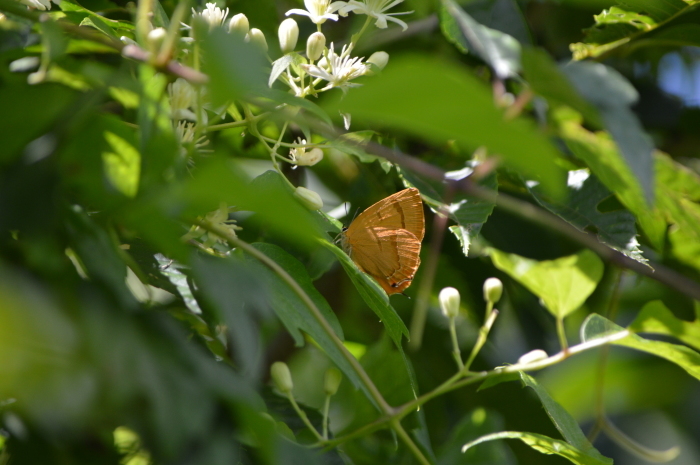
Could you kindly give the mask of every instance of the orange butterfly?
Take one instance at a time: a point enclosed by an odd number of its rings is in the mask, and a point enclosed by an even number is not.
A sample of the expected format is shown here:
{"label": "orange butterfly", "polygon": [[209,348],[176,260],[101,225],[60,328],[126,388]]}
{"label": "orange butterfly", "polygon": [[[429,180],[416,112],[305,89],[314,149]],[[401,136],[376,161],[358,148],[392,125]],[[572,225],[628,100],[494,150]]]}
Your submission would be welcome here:
{"label": "orange butterfly", "polygon": [[372,205],[359,215],[341,234],[341,246],[362,271],[372,276],[389,295],[400,293],[410,286],[420,262],[420,249],[425,230],[422,200],[418,189],[410,188],[394,194]]}

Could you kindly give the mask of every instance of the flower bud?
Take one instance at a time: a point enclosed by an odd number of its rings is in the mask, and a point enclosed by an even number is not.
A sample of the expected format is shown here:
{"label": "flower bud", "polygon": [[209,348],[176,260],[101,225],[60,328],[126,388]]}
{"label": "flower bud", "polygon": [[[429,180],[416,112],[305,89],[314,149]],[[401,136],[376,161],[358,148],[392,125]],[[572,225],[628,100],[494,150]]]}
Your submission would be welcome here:
{"label": "flower bud", "polygon": [[294,51],[298,40],[299,30],[298,26],[295,20],[287,17],[280,25],[278,31],[279,42],[282,53],[285,54]]}
{"label": "flower bud", "polygon": [[526,364],[546,359],[548,356],[545,351],[540,349],[536,349],[525,354],[521,356],[518,360],[518,364]]}
{"label": "flower bud", "polygon": [[319,59],[323,54],[325,47],[326,43],[326,39],[322,32],[315,32],[309,36],[307,42],[307,46],[306,50],[307,58],[311,61],[315,61]]}
{"label": "flower bud", "polygon": [[249,32],[250,28],[249,21],[245,14],[241,13],[235,15],[230,19],[229,24],[229,32],[239,36],[244,37]]}
{"label": "flower bud", "polygon": [[383,51],[379,51],[372,54],[366,62],[375,66],[379,71],[383,70],[388,63],[389,57],[388,53]]}
{"label": "flower bud", "polygon": [[313,211],[318,210],[323,207],[323,203],[321,198],[318,193],[303,187],[297,187],[294,193],[294,195],[304,206]]}
{"label": "flower bud", "polygon": [[490,302],[494,304],[498,302],[502,296],[503,286],[501,281],[497,278],[489,278],[484,282],[483,289],[484,301]]}
{"label": "flower bud", "polygon": [[274,383],[278,390],[286,394],[291,392],[293,388],[293,383],[290,371],[286,363],[279,361],[273,363],[271,367],[271,376]]}
{"label": "flower bud", "polygon": [[459,313],[460,299],[460,295],[458,290],[452,287],[446,287],[441,290],[439,294],[439,300],[442,311],[445,316],[451,319],[456,317]]}
{"label": "flower bud", "polygon": [[330,396],[335,395],[342,380],[342,374],[336,367],[332,367],[325,371],[324,384],[324,390],[326,395]]}
{"label": "flower bud", "polygon": [[308,151],[303,147],[298,147],[290,150],[290,156],[294,163],[299,166],[312,166],[321,161],[324,155],[322,150],[316,147]]}
{"label": "flower bud", "polygon": [[153,53],[157,53],[161,46],[164,40],[167,35],[167,30],[161,27],[157,27],[150,31],[147,36],[147,41],[149,49]]}
{"label": "flower bud", "polygon": [[260,48],[264,52],[268,52],[268,46],[264,34],[261,30],[256,28],[251,28],[246,37],[248,41],[254,44]]}

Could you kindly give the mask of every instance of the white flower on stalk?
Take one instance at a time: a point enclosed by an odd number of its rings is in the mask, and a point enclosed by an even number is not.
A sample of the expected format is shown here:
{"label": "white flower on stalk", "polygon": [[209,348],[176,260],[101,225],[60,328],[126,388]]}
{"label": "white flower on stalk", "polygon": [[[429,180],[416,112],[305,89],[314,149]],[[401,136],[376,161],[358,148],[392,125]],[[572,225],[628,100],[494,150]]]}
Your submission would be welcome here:
{"label": "white flower on stalk", "polygon": [[348,12],[353,12],[357,14],[365,14],[376,19],[375,25],[382,29],[387,27],[387,21],[391,21],[400,25],[405,32],[408,26],[405,22],[393,17],[399,15],[411,14],[414,11],[397,13],[385,13],[386,11],[404,1],[404,0],[351,0],[347,2],[340,2],[346,4],[339,8],[339,13],[343,16],[347,16]]}
{"label": "white flower on stalk", "polygon": [[217,3],[207,3],[205,9],[200,13],[193,9],[192,8],[193,18],[198,16],[204,19],[209,25],[210,30],[216,27],[222,27],[229,13],[229,9],[227,7],[224,11],[215,4]]}
{"label": "white flower on stalk", "polygon": [[204,147],[209,144],[209,140],[204,136],[199,137],[195,142],[194,137],[196,131],[195,127],[195,123],[184,121],[179,121],[177,125],[174,129],[174,132],[176,137],[180,143],[180,153],[182,157],[186,157],[188,152],[185,146],[194,142],[194,147],[197,152],[206,152],[206,150],[200,150]]}
{"label": "white flower on stalk", "polygon": [[360,84],[348,82],[351,80],[367,73],[370,68],[362,62],[363,57],[357,57],[351,58],[347,49],[347,45],[343,47],[340,55],[336,54],[334,50],[334,44],[331,42],[327,57],[323,57],[317,65],[301,65],[309,75],[328,81],[330,83],[323,90],[337,87],[346,92],[348,87],[358,87]]}
{"label": "white flower on stalk", "polygon": [[330,19],[334,21],[338,21],[338,15],[333,13],[347,2],[332,2],[329,0],[304,0],[306,10],[298,9],[292,9],[286,12],[286,16],[294,14],[308,16],[312,22],[319,25]]}
{"label": "white flower on stalk", "polygon": [[323,151],[319,148],[313,148],[307,152],[307,140],[299,138],[297,141],[298,147],[290,149],[290,160],[298,166],[312,166],[314,165],[323,159]]}
{"label": "white flower on stalk", "polygon": [[[31,8],[37,9],[42,11],[51,9],[51,0],[19,0],[24,4]],[[60,0],[53,0],[54,3],[58,5],[60,4]]]}

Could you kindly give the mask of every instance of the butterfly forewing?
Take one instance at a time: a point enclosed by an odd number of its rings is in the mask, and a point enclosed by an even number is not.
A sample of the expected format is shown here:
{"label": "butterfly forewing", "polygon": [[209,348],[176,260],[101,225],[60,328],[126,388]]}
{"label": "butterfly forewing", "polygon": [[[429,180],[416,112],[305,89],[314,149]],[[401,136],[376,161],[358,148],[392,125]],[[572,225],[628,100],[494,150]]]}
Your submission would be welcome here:
{"label": "butterfly forewing", "polygon": [[421,242],[424,236],[424,219],[422,202],[418,189],[410,188],[394,194],[374,204],[361,213],[349,227],[346,234],[352,236],[355,229],[378,226],[390,229],[404,229],[412,232]]}
{"label": "butterfly forewing", "polygon": [[424,235],[424,219],[421,199],[418,189],[406,189],[378,202],[370,207],[357,217],[344,234],[343,243],[347,252],[360,269],[375,278],[388,294],[400,293],[409,286],[420,263],[420,253],[421,241]]}

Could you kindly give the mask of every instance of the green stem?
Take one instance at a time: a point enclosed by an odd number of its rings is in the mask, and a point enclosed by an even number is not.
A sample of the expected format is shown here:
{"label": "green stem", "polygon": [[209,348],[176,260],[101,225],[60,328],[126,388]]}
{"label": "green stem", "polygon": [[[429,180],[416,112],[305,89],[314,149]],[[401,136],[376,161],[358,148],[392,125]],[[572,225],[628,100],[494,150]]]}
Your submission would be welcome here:
{"label": "green stem", "polygon": [[565,332],[564,323],[563,317],[557,317],[556,322],[556,327],[557,333],[562,351],[566,352],[568,349],[568,343]]}
{"label": "green stem", "polygon": [[327,394],[325,399],[323,411],[323,440],[327,440],[328,438],[328,420],[330,404],[331,396]]}
{"label": "green stem", "polygon": [[499,312],[495,309],[493,309],[488,316],[482,327],[480,328],[479,333],[477,340],[467,361],[464,365],[462,371],[468,371],[472,363],[485,343],[491,328]]}
{"label": "green stem", "polygon": [[323,441],[324,437],[319,434],[308,418],[305,412],[299,407],[294,398],[291,391],[287,393],[288,399],[297,413],[304,423],[312,432],[318,440]]}
{"label": "green stem", "polygon": [[238,248],[256,259],[269,268],[283,280],[301,300],[308,309],[321,328],[357,376],[359,380],[382,414],[388,416],[393,414],[394,410],[386,401],[355,357],[349,352],[315,304],[295,280],[278,264],[256,248],[236,237],[229,236],[223,228],[211,224],[205,221],[195,220],[189,222],[198,226],[225,239],[231,247]]}
{"label": "green stem", "polygon": [[459,346],[457,337],[456,330],[455,318],[449,318],[449,327],[453,349],[453,356],[458,366],[458,370],[461,372],[464,368],[464,364],[461,357],[461,352]]}
{"label": "green stem", "polygon": [[398,420],[394,420],[396,421],[392,421],[392,427],[397,433],[399,437],[406,445],[414,456],[418,461],[420,463],[424,465],[431,465],[429,461],[404,429]]}

